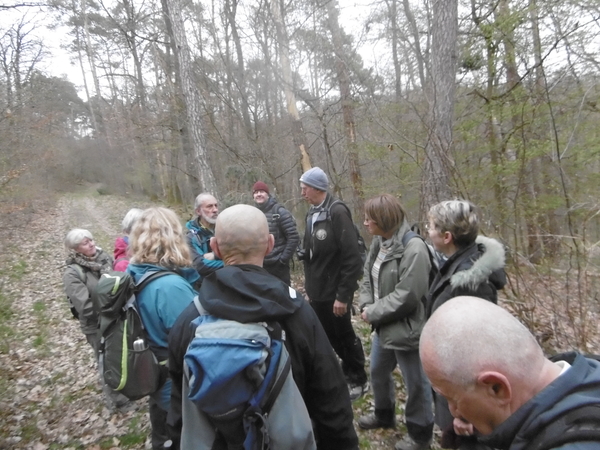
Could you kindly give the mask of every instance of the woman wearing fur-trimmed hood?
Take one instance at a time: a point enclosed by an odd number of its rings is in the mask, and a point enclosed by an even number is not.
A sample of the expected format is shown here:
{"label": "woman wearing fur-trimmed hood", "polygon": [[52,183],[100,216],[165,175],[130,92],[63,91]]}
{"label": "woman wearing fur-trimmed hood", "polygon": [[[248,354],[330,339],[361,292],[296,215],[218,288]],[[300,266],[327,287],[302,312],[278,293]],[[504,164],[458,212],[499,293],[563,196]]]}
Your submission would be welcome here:
{"label": "woman wearing fur-trimmed hood", "polygon": [[[496,240],[478,235],[479,225],[474,205],[469,202],[461,200],[451,200],[436,204],[429,211],[428,233],[431,241],[436,250],[444,254],[448,259],[441,267],[430,287],[426,303],[427,317],[449,299],[459,296],[475,296],[497,304],[497,291],[506,285],[505,262],[505,253],[503,245]],[[442,438],[441,447],[446,448],[466,448],[483,449],[488,448],[476,442],[476,436],[458,436],[453,428],[453,418],[450,413],[446,401],[439,395],[435,395],[435,421],[442,430]]]}
{"label": "woman wearing fur-trimmed hood", "polygon": [[493,239],[478,235],[479,227],[475,208],[470,202],[458,200],[440,202],[430,209],[428,229],[429,237],[436,250],[444,254],[448,259],[442,266],[432,284],[428,296],[427,309],[428,317],[442,304],[451,298],[463,295],[479,297],[497,303],[497,290],[503,288],[506,283],[506,276],[504,271],[505,261],[505,252],[502,244]]}

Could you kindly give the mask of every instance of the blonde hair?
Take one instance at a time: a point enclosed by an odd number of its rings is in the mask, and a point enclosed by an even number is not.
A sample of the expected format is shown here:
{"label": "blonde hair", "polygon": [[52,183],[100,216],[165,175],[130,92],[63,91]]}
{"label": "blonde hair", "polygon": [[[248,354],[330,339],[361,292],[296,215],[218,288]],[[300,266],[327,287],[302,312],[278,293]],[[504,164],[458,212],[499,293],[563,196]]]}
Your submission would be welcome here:
{"label": "blonde hair", "polygon": [[131,231],[129,244],[131,253],[130,263],[145,263],[154,264],[169,268],[191,266],[190,252],[183,233],[183,228],[176,213],[169,209],[161,207],[145,209],[134,225]]}

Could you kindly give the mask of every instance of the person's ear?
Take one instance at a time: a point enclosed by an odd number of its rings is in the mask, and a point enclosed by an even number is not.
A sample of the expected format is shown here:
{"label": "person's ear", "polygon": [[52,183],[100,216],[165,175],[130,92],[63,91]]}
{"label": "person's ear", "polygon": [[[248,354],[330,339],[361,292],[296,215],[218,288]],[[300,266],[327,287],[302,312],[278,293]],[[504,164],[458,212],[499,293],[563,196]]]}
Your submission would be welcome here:
{"label": "person's ear", "polygon": [[477,379],[477,384],[484,389],[485,394],[492,400],[501,405],[505,405],[509,404],[513,397],[512,388],[510,382],[506,376],[498,372],[488,371],[480,373]]}
{"label": "person's ear", "polygon": [[453,242],[453,237],[451,233],[452,232],[446,231],[443,234],[442,239],[443,237],[443,242],[445,245],[449,244]]}
{"label": "person's ear", "polygon": [[273,250],[274,246],[274,238],[273,234],[269,234],[267,249],[265,253],[265,257],[267,255]]}
{"label": "person's ear", "polygon": [[222,260],[223,259],[219,248],[217,238],[213,236],[210,240],[210,247],[212,251],[218,258]]}

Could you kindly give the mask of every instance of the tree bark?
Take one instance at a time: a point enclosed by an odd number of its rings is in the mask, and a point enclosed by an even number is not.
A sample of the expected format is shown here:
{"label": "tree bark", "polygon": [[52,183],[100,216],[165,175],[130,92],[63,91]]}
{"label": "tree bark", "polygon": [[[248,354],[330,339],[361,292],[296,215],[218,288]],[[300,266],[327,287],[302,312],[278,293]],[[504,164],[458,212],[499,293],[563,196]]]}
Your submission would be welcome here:
{"label": "tree bark", "polygon": [[286,102],[287,110],[291,120],[293,141],[295,146],[299,151],[302,170],[304,172],[312,167],[311,163],[310,156],[307,150],[308,146],[302,123],[296,104],[296,98],[294,91],[291,66],[289,58],[289,40],[283,12],[282,0],[272,0],[272,12],[277,34],[278,46],[280,56],[281,72]]}
{"label": "tree bark", "polygon": [[428,84],[429,120],[429,134],[425,150],[425,161],[422,185],[422,212],[424,213],[434,204],[451,198],[452,190],[450,186],[450,169],[453,165],[451,153],[452,147],[452,133],[456,86],[455,81],[457,62],[456,48],[458,24],[458,17],[457,0],[434,0],[433,5],[431,68],[431,78]]}
{"label": "tree bark", "polygon": [[193,154],[190,162],[196,175],[200,191],[212,192],[218,198],[218,190],[213,172],[208,162],[208,156],[201,118],[201,106],[202,100],[199,94],[197,85],[194,81],[194,70],[192,65],[191,54],[186,37],[182,13],[184,4],[179,0],[167,0],[168,14],[171,20],[182,85],[187,114],[187,121],[191,139]]}
{"label": "tree bark", "polygon": [[328,24],[332,39],[335,55],[335,67],[340,93],[340,97],[345,130],[345,137],[349,158],[349,165],[350,177],[353,193],[354,207],[355,211],[363,212],[364,206],[364,195],[360,170],[358,152],[358,148],[356,140],[356,129],[354,115],[354,105],[351,93],[350,79],[347,66],[344,57],[343,32],[339,24],[339,12],[337,0],[327,0]]}

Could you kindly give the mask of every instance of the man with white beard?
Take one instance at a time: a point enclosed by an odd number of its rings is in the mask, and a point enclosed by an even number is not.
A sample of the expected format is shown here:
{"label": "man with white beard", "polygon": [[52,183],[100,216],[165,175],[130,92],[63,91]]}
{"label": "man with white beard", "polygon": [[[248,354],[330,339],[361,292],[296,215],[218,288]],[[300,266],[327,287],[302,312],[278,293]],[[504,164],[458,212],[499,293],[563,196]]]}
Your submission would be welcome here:
{"label": "man with white beard", "polygon": [[223,261],[216,257],[210,246],[210,240],[214,235],[214,231],[215,225],[219,212],[217,199],[212,195],[208,193],[200,193],[195,200],[194,210],[197,217],[191,220],[186,223],[187,233],[187,241],[190,248],[193,261],[193,266],[201,276],[201,280],[211,273],[223,267]]}

